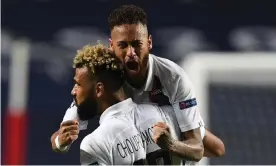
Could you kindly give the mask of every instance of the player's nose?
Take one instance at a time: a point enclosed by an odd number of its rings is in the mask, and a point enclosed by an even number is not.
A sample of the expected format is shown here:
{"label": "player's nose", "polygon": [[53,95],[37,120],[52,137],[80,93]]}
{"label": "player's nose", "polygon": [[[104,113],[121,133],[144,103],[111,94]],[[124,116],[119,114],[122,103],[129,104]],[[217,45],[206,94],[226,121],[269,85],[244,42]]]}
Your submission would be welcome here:
{"label": "player's nose", "polygon": [[136,55],[134,47],[130,46],[127,48],[127,56],[132,57],[134,57]]}

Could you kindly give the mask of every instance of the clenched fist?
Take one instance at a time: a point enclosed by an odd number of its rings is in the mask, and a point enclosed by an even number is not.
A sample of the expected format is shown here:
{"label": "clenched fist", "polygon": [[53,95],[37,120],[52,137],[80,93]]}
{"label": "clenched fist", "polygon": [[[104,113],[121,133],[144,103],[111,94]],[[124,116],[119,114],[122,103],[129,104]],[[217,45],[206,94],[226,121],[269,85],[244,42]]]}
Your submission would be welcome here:
{"label": "clenched fist", "polygon": [[65,147],[72,144],[78,137],[79,132],[78,121],[74,120],[67,120],[69,121],[62,122],[60,126],[58,138],[58,141],[60,145],[60,147]]}
{"label": "clenched fist", "polygon": [[162,149],[167,150],[171,149],[170,148],[173,144],[174,139],[172,137],[170,133],[169,127],[168,127],[166,123],[162,122],[159,122],[153,126],[153,139],[156,144]]}

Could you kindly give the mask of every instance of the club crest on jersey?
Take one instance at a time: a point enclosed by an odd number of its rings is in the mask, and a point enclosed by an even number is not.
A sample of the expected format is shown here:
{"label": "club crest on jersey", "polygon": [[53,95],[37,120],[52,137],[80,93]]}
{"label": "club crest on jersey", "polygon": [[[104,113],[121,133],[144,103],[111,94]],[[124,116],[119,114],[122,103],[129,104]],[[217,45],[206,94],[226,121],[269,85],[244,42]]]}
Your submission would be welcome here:
{"label": "club crest on jersey", "polygon": [[185,101],[179,102],[179,106],[181,110],[189,108],[197,105],[197,103],[196,98],[192,98],[194,99],[190,99]]}
{"label": "club crest on jersey", "polygon": [[163,93],[162,88],[163,88],[159,78],[156,76],[154,76],[153,84],[152,89],[153,90],[149,92],[149,98],[151,102],[156,103],[160,106],[166,105],[170,105],[169,98],[165,95]]}

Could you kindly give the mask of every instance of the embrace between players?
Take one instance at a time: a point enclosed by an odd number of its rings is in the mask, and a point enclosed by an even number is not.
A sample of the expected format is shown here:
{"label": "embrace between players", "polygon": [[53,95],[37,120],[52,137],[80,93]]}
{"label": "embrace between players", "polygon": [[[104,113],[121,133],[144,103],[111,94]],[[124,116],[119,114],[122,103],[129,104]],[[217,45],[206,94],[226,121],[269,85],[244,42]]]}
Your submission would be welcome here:
{"label": "embrace between players", "polygon": [[95,116],[100,115],[100,126],[94,131],[83,139],[80,148],[80,159],[82,165],[91,165],[95,164],[106,165],[142,165],[146,164],[155,165],[194,165],[203,157],[218,157],[224,155],[224,145],[222,141],[206,129],[198,109],[192,83],[182,68],[170,60],[158,57],[149,53],[152,48],[152,38],[147,29],[147,16],[143,9],[133,5],[125,5],[113,10],[108,19],[111,31],[110,48],[100,45],[88,45],[79,50],[74,60],[75,75],[74,79],[75,84],[71,92],[74,98],[74,102],[67,110],[59,130],[52,135],[51,140],[53,150],[57,152],[65,152],[69,150],[70,146],[78,137],[79,130],[84,130],[87,126],[87,121]]}

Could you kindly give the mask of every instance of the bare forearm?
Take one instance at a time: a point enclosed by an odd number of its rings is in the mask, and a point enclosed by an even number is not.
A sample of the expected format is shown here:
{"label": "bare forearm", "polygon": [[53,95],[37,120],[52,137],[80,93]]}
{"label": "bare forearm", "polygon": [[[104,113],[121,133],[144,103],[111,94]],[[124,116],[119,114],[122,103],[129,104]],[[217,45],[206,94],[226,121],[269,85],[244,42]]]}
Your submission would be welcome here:
{"label": "bare forearm", "polygon": [[174,140],[173,142],[172,140],[172,145],[170,147],[169,151],[187,160],[196,161],[200,161],[202,159],[204,151],[203,145],[200,143],[191,143],[193,142],[189,140],[185,141],[180,141]]}
{"label": "bare forearm", "polygon": [[161,149],[167,150],[179,156],[184,159],[192,161],[200,161],[203,156],[204,150],[200,132],[200,129],[198,128],[187,131],[183,133],[184,138],[186,138],[186,140],[182,142],[174,139],[171,135],[170,132],[169,127],[163,122],[159,122],[153,126],[153,139],[155,143],[161,147]]}
{"label": "bare forearm", "polygon": [[204,156],[207,157],[219,157],[223,156],[225,152],[225,148],[224,144],[221,139],[220,139],[209,131],[209,130],[206,129],[206,135],[203,140],[204,148]]}
{"label": "bare forearm", "polygon": [[215,154],[209,151],[209,149],[205,148],[204,148],[204,157],[210,157],[208,158],[213,157],[217,157],[217,155],[213,155]]}

